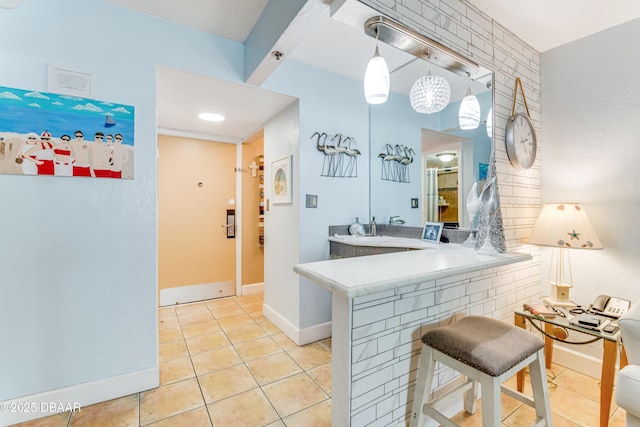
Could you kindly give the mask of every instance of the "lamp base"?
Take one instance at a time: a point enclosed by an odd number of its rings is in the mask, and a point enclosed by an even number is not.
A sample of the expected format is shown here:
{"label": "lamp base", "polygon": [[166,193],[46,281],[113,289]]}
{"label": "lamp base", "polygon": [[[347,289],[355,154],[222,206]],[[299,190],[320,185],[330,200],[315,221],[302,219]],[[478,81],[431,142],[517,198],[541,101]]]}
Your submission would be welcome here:
{"label": "lamp base", "polygon": [[557,300],[551,297],[546,296],[542,298],[545,305],[546,305],[550,307],[561,307],[571,309],[575,308],[579,305],[569,300]]}

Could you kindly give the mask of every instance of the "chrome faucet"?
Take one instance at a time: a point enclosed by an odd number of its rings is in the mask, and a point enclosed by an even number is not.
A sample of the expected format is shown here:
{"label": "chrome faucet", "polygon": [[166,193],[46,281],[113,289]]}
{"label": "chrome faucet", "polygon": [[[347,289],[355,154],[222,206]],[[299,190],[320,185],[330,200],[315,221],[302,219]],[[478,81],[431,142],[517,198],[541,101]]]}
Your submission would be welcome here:
{"label": "chrome faucet", "polygon": [[400,225],[405,224],[405,221],[401,219],[400,220],[400,216],[390,216],[389,220],[389,224],[392,225]]}

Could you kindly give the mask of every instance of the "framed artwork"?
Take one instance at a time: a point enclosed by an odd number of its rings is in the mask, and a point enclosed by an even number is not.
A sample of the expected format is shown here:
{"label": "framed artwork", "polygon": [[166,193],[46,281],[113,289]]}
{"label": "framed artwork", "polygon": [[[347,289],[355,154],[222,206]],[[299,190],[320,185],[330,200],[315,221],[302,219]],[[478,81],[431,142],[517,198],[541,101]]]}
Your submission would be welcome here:
{"label": "framed artwork", "polygon": [[435,243],[439,243],[444,223],[436,222],[426,222],[424,226],[422,236],[422,240],[429,242]]}
{"label": "framed artwork", "polygon": [[134,106],[65,95],[4,87],[0,86],[0,174],[16,174],[21,175],[132,179],[134,172]]}
{"label": "framed artwork", "polygon": [[292,156],[288,156],[272,162],[272,204],[283,204],[292,203],[293,200],[292,195]]}

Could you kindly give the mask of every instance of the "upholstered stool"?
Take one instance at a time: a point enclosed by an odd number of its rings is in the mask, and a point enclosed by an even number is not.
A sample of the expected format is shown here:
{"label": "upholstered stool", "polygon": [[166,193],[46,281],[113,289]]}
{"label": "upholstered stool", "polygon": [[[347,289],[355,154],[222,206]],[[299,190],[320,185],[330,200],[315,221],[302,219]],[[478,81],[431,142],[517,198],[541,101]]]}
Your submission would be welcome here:
{"label": "upholstered stool", "polygon": [[[544,359],[544,342],[538,337],[520,328],[497,320],[482,316],[467,316],[449,325],[430,330],[422,336],[422,351],[419,361],[418,375],[415,390],[410,427],[422,427],[426,415],[445,426],[457,426],[433,406],[452,393],[465,391],[464,404],[465,411],[471,414],[475,413],[478,396],[478,384],[482,390],[482,427],[501,426],[501,406],[500,395],[501,391],[535,408],[537,417],[535,424],[551,426],[551,415]],[[465,375],[468,379],[462,384],[431,401],[427,401],[431,389],[436,361]],[[533,394],[533,399],[517,391],[505,388],[502,383],[529,365]]]}

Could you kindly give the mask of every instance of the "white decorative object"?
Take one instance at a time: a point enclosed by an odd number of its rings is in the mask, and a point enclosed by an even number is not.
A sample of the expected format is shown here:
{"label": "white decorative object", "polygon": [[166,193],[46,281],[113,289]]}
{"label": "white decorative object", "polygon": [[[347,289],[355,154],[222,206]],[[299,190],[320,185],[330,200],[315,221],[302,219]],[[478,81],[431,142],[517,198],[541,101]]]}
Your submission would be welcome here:
{"label": "white decorative object", "polygon": [[446,79],[439,76],[433,76],[429,70],[428,75],[419,78],[412,87],[410,93],[410,102],[412,107],[416,112],[429,114],[441,111],[448,105],[451,94],[450,86]]}
{"label": "white decorative object", "polygon": [[486,182],[480,197],[482,204],[482,209],[480,215],[475,250],[486,249],[484,252],[495,253],[502,253],[506,252],[506,243],[504,233],[497,182],[497,178],[495,162],[495,153],[492,152],[490,159]]}
{"label": "white decorative object", "polygon": [[467,214],[470,222],[472,225],[477,214],[482,207],[482,203],[477,193],[477,182],[474,182],[471,189],[467,195],[466,200],[467,210]]}
{"label": "white decorative object", "polygon": [[467,246],[474,247],[476,242],[476,231],[473,226],[476,217],[478,213],[482,207],[482,203],[477,193],[477,182],[474,182],[471,189],[466,197],[466,205],[467,215],[470,222],[470,232],[468,237],[462,245]]}

